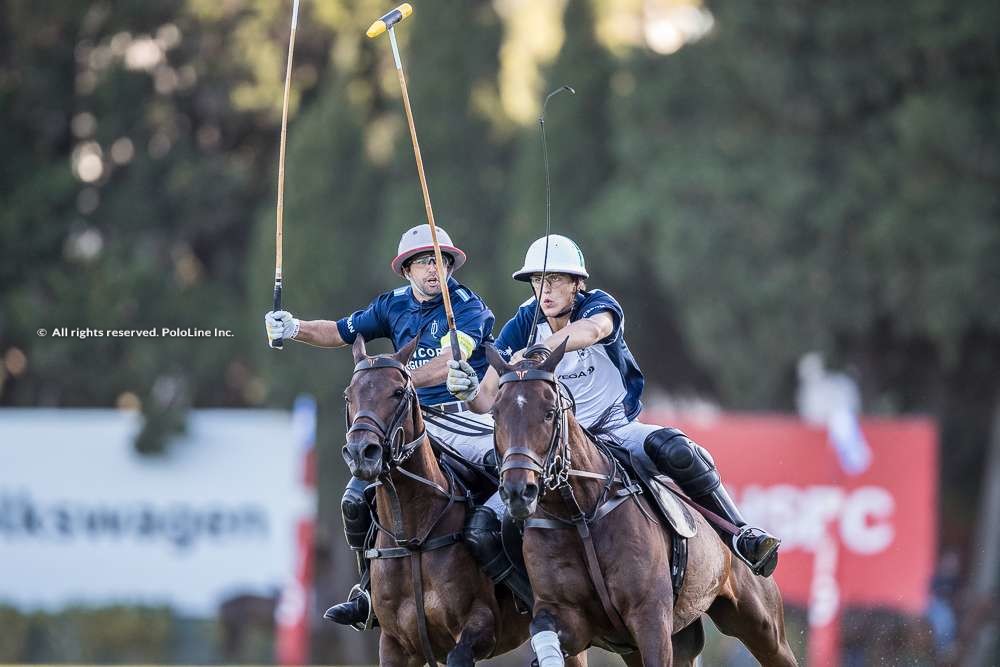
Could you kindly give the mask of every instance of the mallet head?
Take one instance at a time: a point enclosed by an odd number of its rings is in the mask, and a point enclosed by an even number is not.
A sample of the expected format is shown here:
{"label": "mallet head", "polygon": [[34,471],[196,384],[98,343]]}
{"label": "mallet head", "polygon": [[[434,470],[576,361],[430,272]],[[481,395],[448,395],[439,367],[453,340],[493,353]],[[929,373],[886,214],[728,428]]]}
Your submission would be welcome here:
{"label": "mallet head", "polygon": [[403,3],[380,18],[371,24],[366,33],[369,38],[375,38],[394,26],[397,23],[408,17],[412,14],[413,10],[412,6],[408,3]]}

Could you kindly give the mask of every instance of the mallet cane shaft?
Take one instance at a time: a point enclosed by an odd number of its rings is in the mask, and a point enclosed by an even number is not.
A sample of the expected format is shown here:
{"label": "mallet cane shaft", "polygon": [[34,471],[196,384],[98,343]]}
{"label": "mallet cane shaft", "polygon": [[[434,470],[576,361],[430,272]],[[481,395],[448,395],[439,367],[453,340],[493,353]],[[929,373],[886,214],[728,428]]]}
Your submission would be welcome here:
{"label": "mallet cane shaft", "polygon": [[[299,0],[294,0],[284,86],[279,152],[277,201],[276,206],[276,256],[273,301],[273,311],[281,310],[283,280],[282,273],[283,225],[284,194],[287,123],[294,47],[296,32]],[[283,340],[279,338],[269,343],[273,349],[283,349]]]}
{"label": "mallet cane shaft", "polygon": [[394,30],[395,25],[412,14],[412,8],[409,3],[405,3],[386,14],[371,25],[366,33],[369,38],[375,38],[384,32],[388,32],[402,95],[404,108],[414,152],[427,220],[430,229],[437,269],[447,321],[452,356],[456,361],[461,359],[461,351],[458,344],[457,330],[447,283],[447,270],[444,264],[438,240],[431,202],[406,83]]}

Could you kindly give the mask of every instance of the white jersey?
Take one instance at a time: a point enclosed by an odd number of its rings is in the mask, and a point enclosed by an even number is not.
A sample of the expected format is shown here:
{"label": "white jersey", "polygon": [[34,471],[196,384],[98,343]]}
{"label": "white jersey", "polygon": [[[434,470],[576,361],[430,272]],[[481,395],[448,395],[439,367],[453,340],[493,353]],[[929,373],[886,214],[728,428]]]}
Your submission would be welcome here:
{"label": "white jersey", "polygon": [[[576,419],[582,425],[589,428],[609,406],[623,403],[626,395],[626,389],[620,372],[608,355],[604,345],[593,345],[586,348],[566,353],[556,368],[555,372],[558,379],[566,386],[576,403]],[[537,340],[543,340],[553,334],[547,321],[537,326],[538,332]]]}

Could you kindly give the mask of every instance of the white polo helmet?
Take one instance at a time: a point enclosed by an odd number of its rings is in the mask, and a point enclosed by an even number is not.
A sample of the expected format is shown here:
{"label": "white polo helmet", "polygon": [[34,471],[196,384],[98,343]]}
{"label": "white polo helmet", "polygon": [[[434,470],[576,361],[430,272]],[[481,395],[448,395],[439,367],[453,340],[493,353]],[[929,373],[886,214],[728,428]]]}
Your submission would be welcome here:
{"label": "white polo helmet", "polygon": [[575,242],[565,236],[553,234],[548,236],[548,254],[547,263],[545,262],[546,244],[546,236],[533,242],[527,251],[523,267],[511,275],[515,280],[529,282],[532,274],[541,273],[544,265],[546,273],[559,273],[582,277],[586,279],[589,275],[586,269],[584,255]]}
{"label": "white polo helmet", "polygon": [[[433,246],[429,224],[423,224],[411,228],[402,235],[399,243],[397,256],[392,260],[391,267],[395,273],[402,276],[402,266],[407,260],[415,255],[433,250]],[[453,244],[447,232],[441,226],[436,226],[437,239],[442,253],[450,256],[453,260],[452,271],[456,270],[466,262],[466,254]]]}

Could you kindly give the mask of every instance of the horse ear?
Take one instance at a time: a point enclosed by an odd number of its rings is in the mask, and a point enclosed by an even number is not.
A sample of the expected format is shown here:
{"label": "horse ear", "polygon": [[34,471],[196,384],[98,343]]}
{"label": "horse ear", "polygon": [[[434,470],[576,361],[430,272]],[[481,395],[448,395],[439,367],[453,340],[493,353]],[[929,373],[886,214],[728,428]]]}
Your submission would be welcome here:
{"label": "horse ear", "polygon": [[405,345],[393,355],[394,358],[405,366],[407,365],[416,347],[420,337],[419,333],[418,335],[414,337]]}
{"label": "horse ear", "polygon": [[491,367],[496,371],[498,375],[502,375],[510,370],[511,368],[496,349],[494,345],[484,343],[483,346],[486,356]]}
{"label": "horse ear", "polygon": [[355,363],[356,364],[367,358],[365,342],[361,335],[357,335],[352,346],[352,350]]}
{"label": "horse ear", "polygon": [[545,361],[538,365],[538,369],[546,371],[553,372],[563,357],[565,353],[569,337],[567,336],[553,352],[549,356]]}

